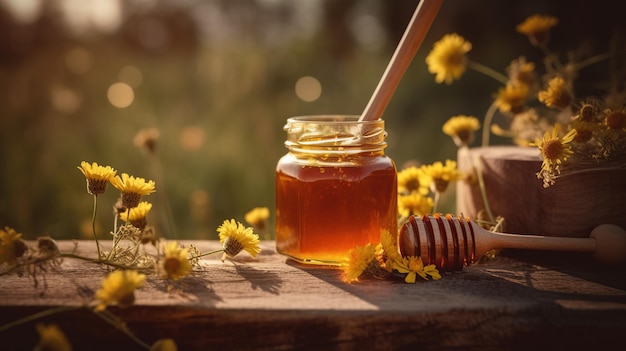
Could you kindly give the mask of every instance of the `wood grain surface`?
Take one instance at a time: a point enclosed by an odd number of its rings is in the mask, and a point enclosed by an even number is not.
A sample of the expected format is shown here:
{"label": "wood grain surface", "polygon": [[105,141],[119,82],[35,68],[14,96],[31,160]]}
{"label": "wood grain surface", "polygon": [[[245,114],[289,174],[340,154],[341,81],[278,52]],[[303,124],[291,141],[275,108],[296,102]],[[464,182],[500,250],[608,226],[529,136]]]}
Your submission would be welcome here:
{"label": "wood grain surface", "polygon": [[[625,266],[601,266],[585,254],[519,251],[513,250],[500,253],[496,258],[467,267],[461,272],[445,274],[441,280],[406,284],[401,280],[365,280],[350,285],[342,282],[337,268],[300,265],[275,253],[273,241],[265,241],[259,256],[252,258],[245,254],[222,263],[218,254],[201,260],[201,267],[170,289],[164,281],[150,274],[144,286],[136,292],[135,306],[124,309],[111,307],[110,311],[121,319],[135,335],[149,344],[161,338],[174,338],[180,350],[340,350],[451,349],[510,350],[541,346],[554,349],[608,346],[626,341],[626,280],[623,273]],[[123,334],[103,321],[87,308],[80,308],[84,301],[82,297],[98,289],[108,269],[99,265],[66,258],[61,266],[45,274],[47,289],[42,278],[36,288],[30,278],[13,274],[0,277],[0,325],[42,310],[63,306],[79,308],[43,318],[43,322],[59,324],[77,350],[143,349]],[[32,350],[38,339],[34,321],[0,332],[3,350]],[[95,241],[79,241],[78,248],[83,254],[94,255]],[[219,246],[216,241],[189,241],[205,252]],[[75,245],[70,241],[62,241],[58,244],[65,253]]]}

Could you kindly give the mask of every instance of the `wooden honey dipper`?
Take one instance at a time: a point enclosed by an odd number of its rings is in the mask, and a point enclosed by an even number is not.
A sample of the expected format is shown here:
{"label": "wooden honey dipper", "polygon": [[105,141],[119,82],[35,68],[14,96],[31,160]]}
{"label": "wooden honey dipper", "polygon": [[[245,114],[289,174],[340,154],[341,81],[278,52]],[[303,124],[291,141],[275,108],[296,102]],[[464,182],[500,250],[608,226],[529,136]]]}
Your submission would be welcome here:
{"label": "wooden honey dipper", "polygon": [[445,215],[435,214],[436,215],[412,216],[400,227],[398,242],[400,253],[404,256],[418,256],[422,258],[425,264],[434,264],[441,272],[460,271],[463,267],[474,263],[489,250],[506,248],[515,249],[591,252],[598,261],[607,264],[616,264],[626,261],[626,231],[619,226],[612,224],[602,224],[593,229],[589,238],[553,237],[534,235],[498,233],[486,230],[468,218],[454,217],[449,214]]}

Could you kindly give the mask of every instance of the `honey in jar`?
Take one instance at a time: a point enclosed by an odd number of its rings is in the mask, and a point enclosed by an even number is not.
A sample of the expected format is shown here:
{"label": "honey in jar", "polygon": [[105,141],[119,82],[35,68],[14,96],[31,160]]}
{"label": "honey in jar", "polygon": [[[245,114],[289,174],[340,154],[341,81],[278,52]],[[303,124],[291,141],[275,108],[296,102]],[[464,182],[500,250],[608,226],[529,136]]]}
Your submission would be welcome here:
{"label": "honey in jar", "polygon": [[383,120],[358,121],[358,116],[331,116],[306,116],[289,118],[285,127],[287,134],[286,146],[289,151],[278,162],[276,172],[276,244],[278,252],[302,263],[329,265],[338,265],[347,258],[348,251],[358,246],[379,242],[381,229],[397,233],[397,177],[395,163],[384,153],[386,134]]}

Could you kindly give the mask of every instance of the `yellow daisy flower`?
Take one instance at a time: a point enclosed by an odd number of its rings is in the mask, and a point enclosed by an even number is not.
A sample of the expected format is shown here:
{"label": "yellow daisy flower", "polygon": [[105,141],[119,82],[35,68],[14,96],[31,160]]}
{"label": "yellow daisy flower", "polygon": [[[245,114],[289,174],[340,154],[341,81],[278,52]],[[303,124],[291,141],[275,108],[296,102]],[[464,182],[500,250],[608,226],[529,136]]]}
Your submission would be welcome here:
{"label": "yellow daisy flower", "polygon": [[117,270],[110,273],[102,282],[102,287],[96,292],[95,296],[99,303],[95,311],[101,311],[110,305],[116,304],[121,307],[127,307],[132,305],[135,299],[134,290],[144,285],[146,276],[133,270]]}
{"label": "yellow daisy flower", "polygon": [[459,79],[464,73],[466,69],[468,61],[466,54],[471,50],[472,44],[456,33],[451,34],[447,34],[441,39],[433,44],[433,48],[427,56],[425,60],[427,64],[430,73],[436,74],[435,80],[438,84],[444,82],[450,85],[455,79]]}
{"label": "yellow daisy flower", "polygon": [[394,269],[401,273],[406,273],[405,280],[406,283],[416,283],[416,277],[419,276],[427,281],[429,276],[432,280],[437,280],[441,279],[441,276],[435,265],[424,266],[422,259],[420,257],[410,256],[411,257],[405,258],[400,262],[398,262],[394,265]]}
{"label": "yellow daisy flower", "polygon": [[564,108],[569,107],[572,100],[572,96],[568,90],[566,81],[560,77],[554,77],[548,82],[548,86],[546,90],[543,90],[538,93],[538,97],[539,101],[543,103],[548,107],[553,107]]}
{"label": "yellow daisy flower", "polygon": [[411,193],[416,192],[423,195],[427,195],[429,191],[430,178],[425,174],[421,168],[415,166],[411,166],[401,170],[397,173],[398,193],[401,194],[407,194]]}
{"label": "yellow daisy flower", "polygon": [[558,24],[558,19],[554,17],[546,15],[535,14],[527,18],[521,23],[516,26],[516,31],[529,37],[530,42],[535,46],[543,46],[549,41],[549,30]]}
{"label": "yellow daisy flower", "polygon": [[226,255],[233,257],[235,256],[243,250],[247,251],[254,258],[261,250],[259,245],[260,241],[258,235],[254,233],[252,228],[246,227],[241,223],[233,219],[229,220],[225,220],[218,228],[219,238],[224,250],[224,254],[221,261],[224,261]]}
{"label": "yellow daisy flower", "polygon": [[575,119],[587,122],[592,122],[596,121],[596,117],[600,112],[597,103],[593,102],[583,102],[581,106]]}
{"label": "yellow daisy flower", "polygon": [[571,123],[572,128],[577,132],[573,140],[574,143],[582,144],[587,142],[593,138],[595,132],[601,128],[598,123],[590,122],[585,121],[581,119],[574,119]]}
{"label": "yellow daisy flower", "polygon": [[442,131],[453,139],[454,143],[459,147],[463,146],[467,146],[473,142],[474,136],[474,131],[480,129],[480,122],[475,116],[458,115],[452,117],[446,121],[442,127]]}
{"label": "yellow daisy flower", "polygon": [[141,196],[150,194],[155,192],[155,182],[151,180],[147,182],[144,178],[130,176],[126,173],[122,173],[122,176],[116,176],[110,179],[111,184],[122,193],[122,205],[127,208],[133,208],[138,206]]}
{"label": "yellow daisy flower", "polygon": [[430,165],[424,165],[424,172],[431,177],[432,180],[430,186],[432,191],[442,193],[446,190],[450,182],[459,180],[463,178],[463,174],[457,170],[457,165],[456,161],[447,159],[444,166],[443,162],[437,161]]}
{"label": "yellow daisy flower", "polygon": [[270,214],[268,207],[256,207],[251,210],[245,214],[244,218],[247,223],[260,230],[264,230],[268,219]]}
{"label": "yellow daisy flower", "polygon": [[159,266],[159,270],[162,277],[174,280],[178,280],[190,274],[192,267],[188,255],[189,249],[180,247],[176,241],[170,241],[164,245],[164,256]]}
{"label": "yellow daisy flower", "polygon": [[130,209],[128,213],[120,214],[120,218],[126,222],[130,222],[134,226],[139,229],[143,230],[147,225],[147,216],[151,209],[153,204],[145,201],[141,201],[136,207]]}
{"label": "yellow daisy flower", "polygon": [[560,128],[557,123],[551,131],[545,132],[543,139],[537,139],[533,145],[537,146],[540,151],[543,158],[542,167],[542,171],[549,172],[553,168],[559,171],[559,166],[573,154],[573,152],[568,144],[573,141],[577,130],[572,129],[562,137],[559,136]]}
{"label": "yellow daisy flower", "polygon": [[626,112],[622,111],[614,111],[610,110],[605,111],[606,115],[602,123],[607,127],[608,136],[611,140],[615,141],[624,136],[624,132],[626,132]]}
{"label": "yellow daisy flower", "polygon": [[174,340],[172,339],[159,339],[151,346],[149,351],[177,351],[178,349],[176,344]]}
{"label": "yellow daisy flower", "polygon": [[35,346],[34,350],[68,351],[72,351],[72,347],[64,333],[60,329],[58,326],[53,324],[47,325],[41,323],[37,323],[36,327],[40,337],[39,343]]}
{"label": "yellow daisy flower", "polygon": [[398,212],[401,217],[406,218],[412,215],[422,216],[429,213],[433,210],[434,201],[431,197],[425,196],[415,192],[407,195],[402,195],[398,196]]}
{"label": "yellow daisy flower", "polygon": [[13,229],[8,227],[3,228],[5,229],[0,229],[0,265],[5,264],[5,263],[10,266],[16,264],[17,258],[22,257],[27,250],[27,246],[21,238],[22,234],[17,232]]}
{"label": "yellow daisy flower", "polygon": [[349,250],[347,262],[342,267],[342,274],[341,279],[345,282],[350,283],[358,281],[358,279],[368,268],[369,264],[374,264],[378,265],[378,263],[375,256],[376,250],[375,246],[369,243],[364,246],[357,246],[356,248]]}
{"label": "yellow daisy flower", "polygon": [[378,260],[383,266],[387,271],[391,272],[392,266],[392,262],[401,260],[402,258],[399,251],[396,237],[392,235],[388,230],[381,230],[380,244],[377,246],[376,255]]}
{"label": "yellow daisy flower", "polygon": [[104,193],[106,189],[107,185],[111,178],[115,176],[117,172],[116,170],[109,166],[101,166],[94,162],[90,165],[88,162],[82,161],[80,166],[76,167],[83,173],[86,178],[87,184],[87,192],[92,195],[98,195]]}
{"label": "yellow daisy flower", "polygon": [[529,90],[528,86],[521,84],[508,84],[504,87],[499,89],[495,98],[495,103],[499,110],[505,113],[517,114],[523,111],[526,104],[526,101],[529,94]]}

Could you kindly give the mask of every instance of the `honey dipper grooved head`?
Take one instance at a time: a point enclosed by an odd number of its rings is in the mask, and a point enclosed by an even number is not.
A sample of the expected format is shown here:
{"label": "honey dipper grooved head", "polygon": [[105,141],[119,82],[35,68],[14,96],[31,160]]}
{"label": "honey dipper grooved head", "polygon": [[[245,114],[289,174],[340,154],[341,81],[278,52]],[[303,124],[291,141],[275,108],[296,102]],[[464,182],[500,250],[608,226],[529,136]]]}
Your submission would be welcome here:
{"label": "honey dipper grooved head", "polygon": [[599,262],[607,264],[616,264],[626,262],[626,230],[617,225],[611,224],[602,224],[594,228],[589,237],[596,239],[596,251],[594,252],[594,256]]}

